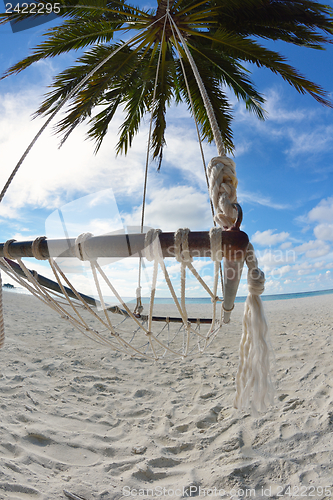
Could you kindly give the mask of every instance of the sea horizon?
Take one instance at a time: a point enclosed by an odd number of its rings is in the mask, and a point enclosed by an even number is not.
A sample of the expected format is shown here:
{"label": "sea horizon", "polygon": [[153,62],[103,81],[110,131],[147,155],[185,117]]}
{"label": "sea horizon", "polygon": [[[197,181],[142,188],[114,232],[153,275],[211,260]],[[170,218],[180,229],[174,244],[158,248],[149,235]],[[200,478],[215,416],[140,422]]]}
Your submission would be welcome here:
{"label": "sea horizon", "polygon": [[[286,300],[298,298],[302,298],[321,295],[333,294],[333,289],[326,289],[324,290],[319,290],[287,293],[275,294],[265,294],[261,295],[262,301]],[[207,297],[186,297],[186,302],[189,304],[211,304],[211,298],[206,296]],[[3,290],[13,293],[21,293],[31,295],[29,291],[22,287],[6,288],[8,287],[3,286]],[[175,301],[170,297],[155,297],[154,301],[157,304],[164,305],[171,304]],[[235,303],[245,303],[247,296],[236,296]],[[123,300],[128,303],[133,303],[137,301],[132,297],[124,297]],[[142,303],[145,304],[149,303],[150,297],[142,297]],[[110,297],[105,297],[106,302],[116,302]]]}

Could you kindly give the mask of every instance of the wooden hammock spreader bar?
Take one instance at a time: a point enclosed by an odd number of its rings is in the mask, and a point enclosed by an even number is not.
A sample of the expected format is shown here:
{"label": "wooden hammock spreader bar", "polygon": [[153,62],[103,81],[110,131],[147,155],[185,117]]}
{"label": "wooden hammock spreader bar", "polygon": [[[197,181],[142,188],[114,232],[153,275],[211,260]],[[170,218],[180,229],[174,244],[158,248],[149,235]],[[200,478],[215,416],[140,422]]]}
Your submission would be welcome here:
{"label": "wooden hammock spreader bar", "polygon": [[[99,236],[94,236],[85,241],[85,252],[90,259],[105,258],[123,258],[144,256],[145,240],[145,234],[135,233],[137,234],[115,234]],[[249,241],[247,234],[236,228],[224,231],[222,231],[222,251],[225,258],[232,261],[244,259],[245,254]],[[76,257],[75,248],[75,238],[61,239],[45,239],[39,242],[39,251],[44,258],[67,258]],[[197,232],[189,232],[188,239],[190,254],[193,258],[200,257],[205,257],[209,258],[211,256],[209,232],[205,231]],[[22,242],[13,242],[8,245],[8,251],[13,259],[17,258],[34,257],[32,250],[33,241],[24,241]],[[174,232],[162,232],[159,236],[163,258],[175,257],[174,244]],[[3,251],[4,243],[0,243],[0,257],[4,257]]]}
{"label": "wooden hammock spreader bar", "polygon": [[[121,258],[145,256],[145,234],[117,234],[92,237],[86,240],[84,250],[90,259],[105,258]],[[243,262],[249,240],[247,234],[241,231],[236,226],[228,230],[222,232],[222,247],[223,257],[230,262]],[[38,251],[45,259],[52,258],[78,258],[75,250],[76,238],[64,239],[40,239],[38,246]],[[189,249],[191,257],[211,257],[209,231],[190,232],[188,236]],[[12,258],[35,257],[32,248],[34,241],[28,241],[18,242],[14,241],[7,245],[7,251]],[[163,257],[175,257],[174,233],[160,233],[159,236]],[[34,271],[30,271],[41,286],[62,294],[62,290],[58,283],[43,276]],[[182,318],[176,317],[153,316],[152,320],[158,322],[182,323]],[[7,262],[17,274],[26,279],[26,275],[19,265],[10,259],[6,258]],[[80,293],[81,298],[88,304],[94,306],[101,306],[99,301],[89,296]],[[213,321],[209,318],[188,318],[189,323],[208,324]],[[106,310],[128,316],[127,311],[117,306],[111,306]],[[75,294],[70,288],[63,286],[70,298],[77,299]],[[0,243],[0,257],[4,257],[4,243]],[[148,318],[143,315],[137,316],[144,321]]]}

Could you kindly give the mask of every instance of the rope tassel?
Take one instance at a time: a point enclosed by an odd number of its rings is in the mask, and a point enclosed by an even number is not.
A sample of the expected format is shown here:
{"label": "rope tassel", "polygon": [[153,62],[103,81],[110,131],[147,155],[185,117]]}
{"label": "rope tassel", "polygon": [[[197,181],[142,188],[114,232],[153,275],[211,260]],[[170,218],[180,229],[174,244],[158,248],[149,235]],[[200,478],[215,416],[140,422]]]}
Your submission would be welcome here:
{"label": "rope tassel", "polygon": [[248,283],[249,293],[245,305],[243,324],[243,333],[240,345],[240,355],[238,371],[236,379],[236,394],[234,402],[235,407],[241,409],[247,408],[250,402],[253,412],[266,410],[268,404],[273,403],[273,388],[270,377],[269,351],[268,344],[268,329],[262,302],[260,295],[264,292],[265,275],[258,267],[258,262],[256,258],[252,244],[250,243],[247,250],[246,257],[246,262],[248,266]]}

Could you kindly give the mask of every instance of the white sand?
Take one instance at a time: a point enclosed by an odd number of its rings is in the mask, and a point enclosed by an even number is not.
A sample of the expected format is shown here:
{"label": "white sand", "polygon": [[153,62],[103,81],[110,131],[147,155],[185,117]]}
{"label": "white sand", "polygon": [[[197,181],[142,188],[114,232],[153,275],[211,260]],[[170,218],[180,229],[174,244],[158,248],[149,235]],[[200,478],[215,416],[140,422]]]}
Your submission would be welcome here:
{"label": "white sand", "polygon": [[274,406],[258,418],[233,408],[234,382],[237,366],[243,304],[236,304],[232,324],[225,327],[207,355],[190,360],[153,362],[143,359],[125,359],[85,338],[32,297],[4,291],[6,335],[6,343],[0,354],[1,363],[0,382],[1,397],[0,450],[0,499],[65,499],[64,489],[87,500],[131,498],[186,498],[190,496],[221,498],[333,498],[333,360],[332,356],[333,312],[333,295],[269,302],[265,302],[275,356],[276,397]]}

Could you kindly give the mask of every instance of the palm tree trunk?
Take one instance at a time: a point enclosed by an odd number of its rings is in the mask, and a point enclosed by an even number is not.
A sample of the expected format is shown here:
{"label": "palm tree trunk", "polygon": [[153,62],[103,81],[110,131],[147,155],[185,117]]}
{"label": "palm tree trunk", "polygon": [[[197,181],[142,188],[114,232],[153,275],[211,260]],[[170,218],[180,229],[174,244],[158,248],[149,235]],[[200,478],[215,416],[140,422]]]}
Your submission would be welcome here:
{"label": "palm tree trunk", "polygon": [[168,7],[171,9],[175,1],[176,0],[161,0],[158,5],[158,6],[155,17],[157,19],[159,19],[165,15]]}

